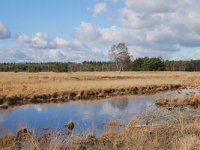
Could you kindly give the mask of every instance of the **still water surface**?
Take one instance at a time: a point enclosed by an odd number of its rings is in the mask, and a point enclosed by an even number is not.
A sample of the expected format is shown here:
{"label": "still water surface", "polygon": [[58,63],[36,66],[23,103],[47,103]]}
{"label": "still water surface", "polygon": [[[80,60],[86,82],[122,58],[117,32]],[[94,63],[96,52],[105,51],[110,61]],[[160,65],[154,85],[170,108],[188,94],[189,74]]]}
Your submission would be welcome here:
{"label": "still water surface", "polygon": [[155,100],[161,98],[174,97],[182,95],[185,96],[189,93],[193,92],[197,93],[198,91],[195,89],[187,88],[180,92],[176,91],[164,92],[153,95],[143,96],[137,96],[114,98],[101,100],[91,101],[80,101],[58,104],[51,104],[27,105],[18,107],[10,108],[7,110],[0,110],[0,136],[4,135],[9,132],[14,133],[19,129],[25,127],[35,129],[35,132],[38,134],[47,129],[50,130],[64,129],[67,122],[71,120],[75,123],[75,128],[74,132],[79,133],[88,131],[92,131],[98,134],[102,132],[105,127],[105,123],[109,121],[118,121],[124,124],[128,123],[133,117],[141,113],[146,111],[150,106],[155,108]]}

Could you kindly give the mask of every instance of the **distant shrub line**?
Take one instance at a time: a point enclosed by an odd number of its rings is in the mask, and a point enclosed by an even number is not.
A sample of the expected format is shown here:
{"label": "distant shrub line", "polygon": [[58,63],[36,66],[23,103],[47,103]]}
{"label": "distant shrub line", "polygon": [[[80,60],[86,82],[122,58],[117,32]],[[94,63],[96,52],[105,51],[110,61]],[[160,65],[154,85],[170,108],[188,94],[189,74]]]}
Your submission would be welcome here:
{"label": "distant shrub line", "polygon": [[[111,62],[107,62],[85,61],[81,63],[63,62],[59,62],[39,63],[0,63],[0,72],[67,72],[86,71],[118,71],[118,68],[117,68],[115,63]],[[162,58],[154,57],[152,58],[146,57],[142,58],[138,58],[133,61],[131,61],[124,71],[200,71],[200,60],[181,61],[177,61],[173,60],[174,61],[164,60],[160,59]]]}

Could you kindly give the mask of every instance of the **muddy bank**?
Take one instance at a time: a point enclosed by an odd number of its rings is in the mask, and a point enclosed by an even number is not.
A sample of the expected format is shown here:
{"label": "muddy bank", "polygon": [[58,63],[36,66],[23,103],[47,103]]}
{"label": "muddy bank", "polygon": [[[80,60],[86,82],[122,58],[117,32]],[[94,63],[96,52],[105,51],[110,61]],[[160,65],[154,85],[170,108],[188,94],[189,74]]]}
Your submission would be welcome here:
{"label": "muddy bank", "polygon": [[161,107],[165,107],[169,109],[172,109],[177,107],[186,106],[191,106],[195,108],[199,108],[198,107],[200,104],[200,97],[199,95],[191,94],[186,97],[181,97],[166,99],[160,99],[156,100],[156,106]]}
{"label": "muddy bank", "polygon": [[137,95],[154,94],[161,91],[176,90],[184,87],[178,84],[172,85],[173,84],[169,84],[167,85],[159,85],[161,86],[154,85],[142,87],[135,87],[123,88],[113,89],[115,88],[110,89],[106,89],[102,90],[103,89],[97,90],[82,91],[62,92],[56,92],[52,94],[45,94],[29,96],[21,96],[23,95],[9,97],[7,96],[0,96],[0,109],[7,109],[7,108],[12,106],[29,104],[48,103],[55,103],[66,102],[74,100],[89,100],[105,98],[110,97],[126,95]]}

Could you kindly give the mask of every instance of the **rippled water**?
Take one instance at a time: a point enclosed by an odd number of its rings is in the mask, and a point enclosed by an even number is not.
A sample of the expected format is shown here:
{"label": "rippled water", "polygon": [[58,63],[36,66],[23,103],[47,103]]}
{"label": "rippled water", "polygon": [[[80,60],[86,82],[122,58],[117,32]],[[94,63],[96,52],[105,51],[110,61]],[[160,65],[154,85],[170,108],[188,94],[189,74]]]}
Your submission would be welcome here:
{"label": "rippled water", "polygon": [[18,107],[10,108],[7,110],[0,110],[0,135],[3,135],[9,132],[15,133],[19,128],[27,127],[35,130],[35,132],[39,134],[44,130],[51,130],[64,129],[67,122],[71,120],[75,123],[75,132],[77,133],[89,131],[93,131],[98,134],[102,132],[105,127],[105,123],[109,121],[118,121],[124,124],[128,123],[133,117],[143,112],[150,106],[154,107],[155,100],[161,98],[174,97],[182,95],[185,96],[189,93],[193,92],[196,93],[200,93],[195,89],[188,88],[181,91],[172,91],[159,93],[154,95],[144,96],[137,96],[114,98],[101,100],[91,101],[79,101],[60,104],[49,104],[31,105],[27,105]]}

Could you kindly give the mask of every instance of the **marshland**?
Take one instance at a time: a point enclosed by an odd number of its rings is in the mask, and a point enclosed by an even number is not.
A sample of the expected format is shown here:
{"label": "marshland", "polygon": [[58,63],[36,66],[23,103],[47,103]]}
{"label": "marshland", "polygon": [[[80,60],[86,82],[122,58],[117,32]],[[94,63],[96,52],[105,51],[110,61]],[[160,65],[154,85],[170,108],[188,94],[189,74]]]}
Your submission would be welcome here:
{"label": "marshland", "polygon": [[200,150],[200,18],[200,0],[194,0],[75,0],[1,0],[0,5],[0,150]]}
{"label": "marshland", "polygon": [[[199,110],[198,106],[200,102],[199,96],[200,94],[200,75],[196,72],[99,72],[68,72],[64,73],[42,72],[38,73],[12,72],[0,73],[1,95],[1,115],[0,130],[1,132],[0,145],[2,149],[24,148],[27,149],[44,149],[41,147],[49,147],[49,149],[130,149],[138,149],[142,148],[147,149],[166,149],[199,148],[199,140],[200,134],[199,123]],[[65,125],[72,120],[75,126],[73,130],[69,131]]]}

